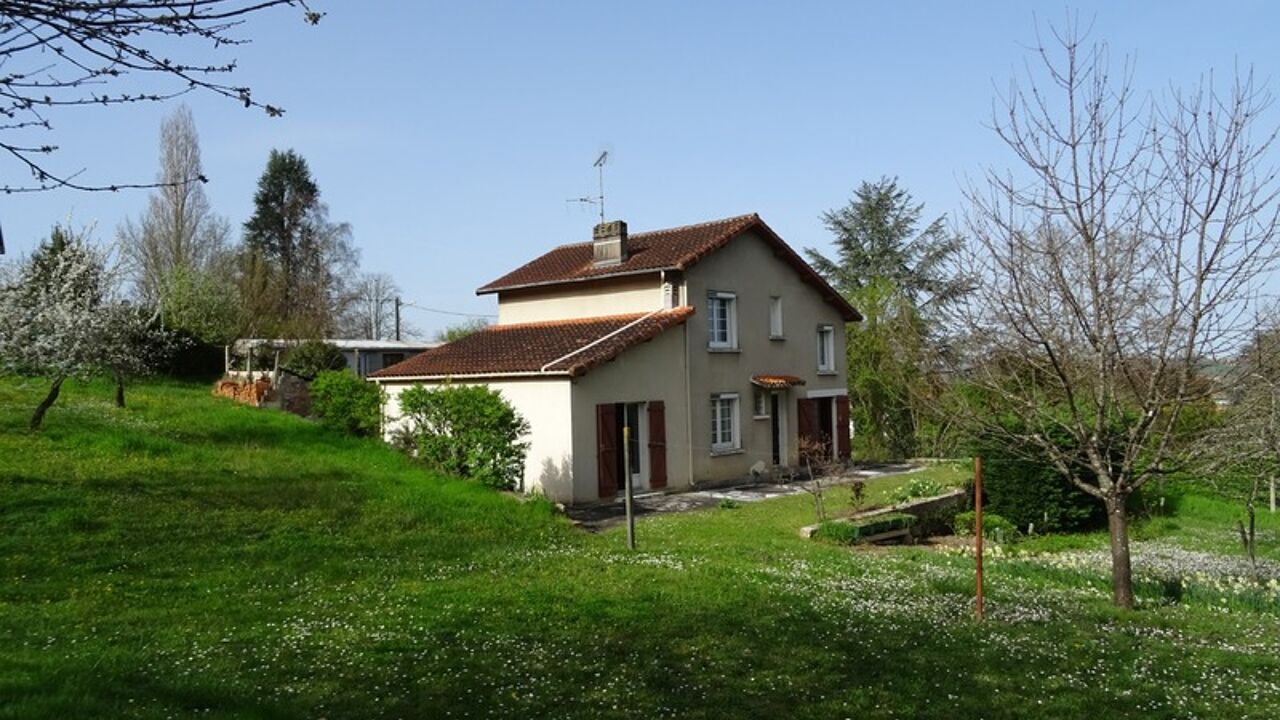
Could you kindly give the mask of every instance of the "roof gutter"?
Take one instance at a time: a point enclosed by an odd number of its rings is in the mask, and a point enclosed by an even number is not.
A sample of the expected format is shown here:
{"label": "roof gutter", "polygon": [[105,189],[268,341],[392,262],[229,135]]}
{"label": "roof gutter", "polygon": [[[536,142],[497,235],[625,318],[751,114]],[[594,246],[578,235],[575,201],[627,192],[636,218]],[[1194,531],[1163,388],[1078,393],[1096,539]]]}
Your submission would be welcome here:
{"label": "roof gutter", "polygon": [[377,383],[390,382],[401,382],[429,380],[453,380],[464,381],[474,379],[514,378],[557,377],[572,377],[568,371],[529,371],[465,374],[427,375],[368,377],[367,380]]}
{"label": "roof gutter", "polygon": [[631,277],[656,274],[665,270],[680,270],[678,266],[666,266],[612,273],[607,273],[582,277],[495,287],[491,287],[492,284],[477,289],[475,293],[478,296],[516,290],[565,285],[595,281],[606,281],[623,277]]}
{"label": "roof gutter", "polygon": [[663,311],[663,309],[659,308],[591,342],[545,364],[540,368],[539,373],[543,373],[547,372],[547,368],[585,351],[625,331]]}

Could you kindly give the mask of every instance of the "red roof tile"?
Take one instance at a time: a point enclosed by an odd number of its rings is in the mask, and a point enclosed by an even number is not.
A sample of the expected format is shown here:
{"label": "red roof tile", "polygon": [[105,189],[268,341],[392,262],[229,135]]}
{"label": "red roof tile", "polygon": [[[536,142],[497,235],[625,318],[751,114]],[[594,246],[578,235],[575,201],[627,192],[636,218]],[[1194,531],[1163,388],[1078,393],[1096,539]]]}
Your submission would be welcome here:
{"label": "red roof tile", "polygon": [[628,258],[620,264],[599,267],[594,264],[591,242],[560,246],[478,289],[477,294],[489,294],[505,290],[560,285],[603,278],[653,273],[663,270],[684,270],[748,230],[756,230],[772,246],[774,253],[791,266],[849,321],[861,320],[860,314],[833,288],[755,214],[750,214],[693,225],[628,235]]}
{"label": "red roof tile", "polygon": [[805,385],[806,381],[799,377],[791,375],[775,375],[761,374],[752,376],[752,383],[760,387],[774,389]]}
{"label": "red roof tile", "polygon": [[626,349],[652,339],[668,328],[684,322],[695,310],[688,306],[649,314],[636,314],[491,326],[455,341],[426,351],[370,375],[377,379],[417,377],[463,377],[472,375],[517,374],[543,372],[576,376],[586,373],[590,368],[613,359]]}

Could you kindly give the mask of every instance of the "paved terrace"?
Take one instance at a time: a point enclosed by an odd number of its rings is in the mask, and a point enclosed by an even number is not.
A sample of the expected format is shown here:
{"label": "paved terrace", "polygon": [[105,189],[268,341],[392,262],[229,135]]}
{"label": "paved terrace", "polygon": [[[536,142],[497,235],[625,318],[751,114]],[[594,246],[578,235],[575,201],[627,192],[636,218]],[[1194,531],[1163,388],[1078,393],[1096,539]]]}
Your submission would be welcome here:
{"label": "paved terrace", "polygon": [[[777,481],[749,481],[745,484],[679,492],[645,492],[634,496],[636,518],[663,513],[684,512],[715,507],[723,500],[728,499],[742,503],[751,503],[805,492],[801,486],[804,481],[781,482]],[[625,522],[625,504],[623,498],[614,501],[584,506],[569,507],[565,510],[568,517],[585,530],[596,532]],[[903,474],[919,470],[921,466],[904,464],[868,464],[856,466],[838,476],[830,476],[823,478],[825,484],[832,486],[849,484],[856,479],[866,479]]]}

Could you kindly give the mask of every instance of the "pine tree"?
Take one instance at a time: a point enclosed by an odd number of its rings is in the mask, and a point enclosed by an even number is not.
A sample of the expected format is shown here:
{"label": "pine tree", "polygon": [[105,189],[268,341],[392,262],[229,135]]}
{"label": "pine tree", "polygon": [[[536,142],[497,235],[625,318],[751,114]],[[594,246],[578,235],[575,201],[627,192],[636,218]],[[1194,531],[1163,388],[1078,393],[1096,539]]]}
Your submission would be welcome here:
{"label": "pine tree", "polygon": [[969,281],[952,271],[951,263],[962,243],[946,230],[945,219],[940,216],[918,231],[924,210],[894,179],[882,178],[875,183],[862,182],[847,206],[823,214],[823,222],[833,235],[837,255],[832,260],[813,249],[805,249],[812,265],[864,314],[864,321],[847,332],[848,378],[856,438],[862,455],[878,458],[900,458],[915,455],[929,389],[935,386],[926,375],[926,351],[935,327],[931,322],[937,310],[966,293]]}
{"label": "pine tree", "polygon": [[349,225],[330,223],[326,205],[320,201],[320,192],[305,159],[293,150],[284,151],[272,150],[254,198],[255,212],[244,227],[244,247],[246,255],[242,262],[248,305],[267,309],[268,317],[258,319],[257,328],[296,337],[321,337],[333,328],[345,301],[344,287],[355,266],[355,254],[351,247]]}

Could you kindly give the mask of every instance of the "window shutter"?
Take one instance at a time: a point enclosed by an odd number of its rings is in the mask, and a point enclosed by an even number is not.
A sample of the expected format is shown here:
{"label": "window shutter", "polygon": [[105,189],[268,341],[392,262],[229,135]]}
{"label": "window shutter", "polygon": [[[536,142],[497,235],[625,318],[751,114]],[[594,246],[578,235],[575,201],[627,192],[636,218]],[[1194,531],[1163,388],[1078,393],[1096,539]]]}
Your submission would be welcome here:
{"label": "window shutter", "polygon": [[837,396],[835,400],[836,410],[836,425],[835,432],[837,440],[837,451],[839,459],[846,460],[850,458],[849,400],[847,396]]}
{"label": "window shutter", "polygon": [[616,495],[618,487],[618,458],[617,435],[618,419],[615,404],[598,404],[597,409],[597,466],[598,492],[600,498],[611,498]]}
{"label": "window shutter", "polygon": [[667,484],[667,460],[665,436],[665,407],[663,401],[649,401],[647,405],[648,421],[648,441],[650,484],[651,488],[664,488]]}
{"label": "window shutter", "polygon": [[811,440],[818,440],[819,431],[817,401],[813,399],[797,399],[798,436],[800,441]]}

